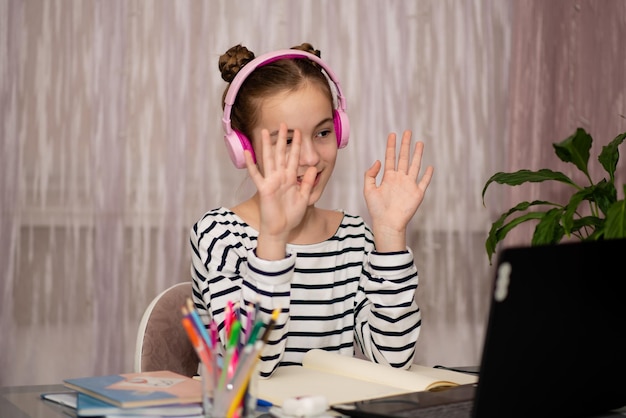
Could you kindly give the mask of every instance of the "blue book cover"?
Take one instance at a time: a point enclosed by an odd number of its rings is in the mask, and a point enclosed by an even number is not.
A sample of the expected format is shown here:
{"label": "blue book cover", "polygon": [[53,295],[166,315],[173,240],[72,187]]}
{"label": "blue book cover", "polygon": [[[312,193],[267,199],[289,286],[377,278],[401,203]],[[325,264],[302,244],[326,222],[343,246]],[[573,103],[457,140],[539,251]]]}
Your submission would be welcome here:
{"label": "blue book cover", "polygon": [[113,375],[76,378],[64,380],[64,386],[115,406],[123,408],[129,408],[162,405],[201,403],[202,395],[201,381],[169,371],[155,371],[151,372],[132,373]]}
{"label": "blue book cover", "polygon": [[134,417],[149,416],[172,417],[195,417],[202,418],[202,405],[198,403],[167,405],[130,408],[121,408],[79,392],[72,391],[70,392],[62,392],[42,393],[41,397],[46,400],[68,407],[76,411],[76,416],[81,417],[96,417],[113,415],[117,416]]}
{"label": "blue book cover", "polygon": [[77,393],[76,412],[79,417],[87,417],[109,415],[114,414],[128,416],[139,416],[143,415],[158,416],[194,416],[192,415],[202,416],[202,405],[199,403],[153,406],[132,408],[120,408],[113,405],[90,396],[83,393]]}

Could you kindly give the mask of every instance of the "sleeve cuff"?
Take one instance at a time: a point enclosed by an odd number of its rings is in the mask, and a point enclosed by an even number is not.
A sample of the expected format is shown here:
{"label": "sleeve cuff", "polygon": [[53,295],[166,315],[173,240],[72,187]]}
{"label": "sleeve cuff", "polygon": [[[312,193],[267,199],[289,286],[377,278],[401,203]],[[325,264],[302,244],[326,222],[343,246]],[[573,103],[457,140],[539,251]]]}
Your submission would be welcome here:
{"label": "sleeve cuff", "polygon": [[279,284],[291,281],[290,280],[295,266],[295,254],[289,254],[284,258],[280,260],[267,260],[257,257],[255,250],[248,250],[248,267],[250,276],[256,280],[271,284]]}
{"label": "sleeve cuff", "polygon": [[381,253],[374,251],[369,254],[369,262],[371,267],[376,270],[386,271],[402,269],[408,267],[414,266],[414,258],[412,250],[407,247],[405,251],[401,251],[388,253]]}

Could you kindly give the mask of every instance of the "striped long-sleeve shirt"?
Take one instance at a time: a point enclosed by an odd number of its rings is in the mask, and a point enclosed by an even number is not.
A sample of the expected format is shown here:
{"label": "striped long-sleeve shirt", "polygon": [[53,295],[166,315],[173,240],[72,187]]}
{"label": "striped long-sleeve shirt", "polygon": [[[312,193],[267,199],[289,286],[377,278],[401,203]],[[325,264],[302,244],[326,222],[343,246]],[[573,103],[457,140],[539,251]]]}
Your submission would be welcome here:
{"label": "striped long-sleeve shirt", "polygon": [[267,261],[255,256],[258,232],[227,208],[217,208],[206,213],[191,229],[192,264],[191,269],[194,303],[206,327],[212,319],[217,323],[222,344],[227,341],[224,328],[225,309],[228,301],[239,304],[245,336],[246,320],[250,304],[259,303],[258,315],[267,322],[276,307],[281,310],[261,357],[260,376],[269,378],[278,366],[300,364],[303,354],[314,347],[354,356],[354,341],[371,361],[407,369],[412,362],[421,324],[421,314],[415,300],[418,277],[412,252],[408,247],[405,251],[392,253],[376,253],[372,232],[361,217],[344,214],[341,224],[333,236],[322,242],[306,245],[287,245],[287,255],[283,260]]}

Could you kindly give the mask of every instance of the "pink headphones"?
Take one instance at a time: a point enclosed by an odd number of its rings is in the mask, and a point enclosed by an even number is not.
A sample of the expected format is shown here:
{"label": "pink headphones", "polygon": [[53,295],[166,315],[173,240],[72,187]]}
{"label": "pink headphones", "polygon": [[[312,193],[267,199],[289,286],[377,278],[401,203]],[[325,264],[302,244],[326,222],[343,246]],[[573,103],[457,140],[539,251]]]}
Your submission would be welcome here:
{"label": "pink headphones", "polygon": [[333,112],[333,119],[338,148],[342,148],[347,145],[349,137],[349,122],[346,112],[346,101],[342,93],[339,82],[333,71],[316,55],[303,51],[291,49],[267,53],[254,59],[242,67],[231,83],[226,96],[222,124],[225,132],[224,140],[231,159],[237,168],[245,168],[244,150],[249,150],[254,158],[254,151],[248,138],[243,134],[233,129],[231,125],[230,115],[237,94],[245,79],[257,68],[280,59],[308,59],[320,65],[336,88],[337,102],[337,107]]}

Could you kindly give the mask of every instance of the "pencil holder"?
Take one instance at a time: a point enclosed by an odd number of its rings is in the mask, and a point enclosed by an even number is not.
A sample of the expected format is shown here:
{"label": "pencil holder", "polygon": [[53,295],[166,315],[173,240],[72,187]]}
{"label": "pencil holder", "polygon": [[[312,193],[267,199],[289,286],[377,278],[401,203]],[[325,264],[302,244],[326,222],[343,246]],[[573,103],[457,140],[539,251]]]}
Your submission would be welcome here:
{"label": "pencil holder", "polygon": [[248,393],[247,387],[243,393],[243,398],[236,400],[236,392],[232,387],[227,387],[222,389],[217,389],[213,392],[213,396],[204,413],[205,418],[237,418],[254,417],[254,409],[251,411],[246,411],[247,404],[246,401]]}
{"label": "pencil holder", "polygon": [[219,384],[213,369],[202,362],[200,366],[202,382],[202,401],[204,418],[238,418],[255,417],[254,411],[256,406],[256,398],[254,398],[254,405],[249,414],[247,409],[249,398],[249,385],[240,389],[229,383],[221,387]]}
{"label": "pencil holder", "polygon": [[234,418],[255,417],[257,410],[257,391],[259,355],[264,345],[264,341],[257,341],[253,344],[247,344],[238,351],[236,346],[231,346],[224,357],[216,362],[216,366],[211,369],[204,366],[203,372],[206,377],[204,380],[205,418]]}
{"label": "pencil holder", "polygon": [[255,370],[249,381],[243,389],[243,391],[237,390],[237,388],[229,385],[223,388],[217,388],[213,391],[205,390],[203,385],[206,400],[203,402],[204,408],[204,418],[253,418],[258,416],[258,398],[257,393],[258,379],[258,375]]}
{"label": "pencil holder", "polygon": [[246,383],[245,387],[238,387],[230,383],[223,386],[212,384],[210,373],[204,368],[204,374],[209,375],[209,379],[203,379],[203,404],[204,418],[240,418],[255,417],[256,413],[257,397],[252,395],[251,388],[256,389],[256,377],[252,376],[249,382]]}

